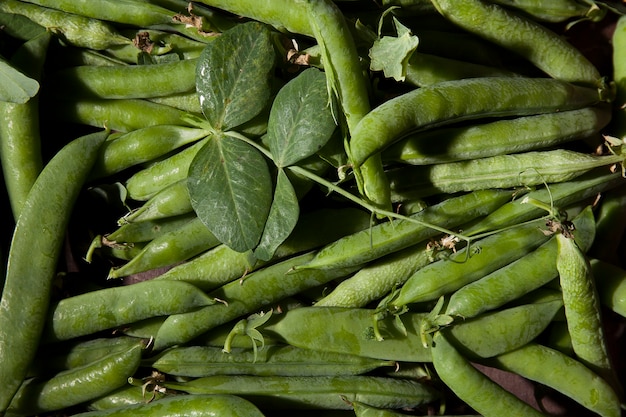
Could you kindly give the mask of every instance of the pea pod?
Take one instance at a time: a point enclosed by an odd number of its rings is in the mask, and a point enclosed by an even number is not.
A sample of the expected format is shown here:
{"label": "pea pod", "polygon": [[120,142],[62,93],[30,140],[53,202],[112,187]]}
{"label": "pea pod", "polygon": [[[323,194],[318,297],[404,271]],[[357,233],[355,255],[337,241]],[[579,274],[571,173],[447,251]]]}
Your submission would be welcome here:
{"label": "pea pod", "polygon": [[[365,211],[349,208],[341,209],[322,209],[302,214],[290,236],[277,249],[271,261],[272,263],[288,257],[315,249],[350,233],[366,229],[369,225],[370,217]],[[268,265],[268,263],[255,259],[250,252],[236,252],[225,245],[218,246],[198,256],[172,268],[155,278],[159,280],[179,280],[189,282],[206,291],[215,289],[222,285],[245,276],[249,273]]]}
{"label": "pea pod", "polygon": [[596,279],[596,283],[600,299],[602,304],[624,317],[626,317],[626,271],[621,267],[596,258],[591,258],[590,262],[593,274]]}
{"label": "pea pod", "polygon": [[113,1],[109,0],[101,1],[97,6],[88,0],[78,1],[50,0],[27,0],[30,3],[96,19],[106,20],[117,23],[143,27],[171,23],[173,17],[173,13],[167,9],[153,4],[133,1]]}
{"label": "pea pod", "polygon": [[174,125],[149,126],[129,132],[107,141],[103,146],[92,175],[96,177],[106,177],[124,170],[147,162],[151,162],[184,146],[197,141],[207,136],[209,132],[203,129]]}
{"label": "pea pod", "polygon": [[80,66],[63,69],[50,75],[52,94],[57,95],[103,99],[143,99],[157,96],[166,96],[174,94],[195,91],[195,72],[197,57],[170,62],[147,65],[105,66]]}
{"label": "pea pod", "polygon": [[136,210],[124,217],[124,221],[129,222],[134,222],[151,221],[168,217],[184,215],[193,212],[193,208],[189,196],[186,180],[181,180],[168,186],[157,193]]}
{"label": "pea pod", "polygon": [[[545,291],[539,290],[530,297],[529,303],[507,308],[490,313],[486,313],[473,319],[468,319],[450,327],[447,331],[447,337],[467,358],[483,358],[492,357],[502,353],[510,351],[525,345],[546,330],[563,306],[563,301],[561,295],[558,291]],[[479,332],[475,331],[479,328],[483,330]],[[476,337],[479,333],[481,337]]]}
{"label": "pea pod", "polygon": [[52,349],[49,345],[41,349],[36,358],[34,363],[39,375],[45,372],[49,374],[84,366],[90,363],[95,362],[110,354],[124,352],[138,344],[139,339],[126,336],[117,336],[115,337],[101,337],[85,340],[80,340],[69,345],[65,344],[60,344]]}
{"label": "pea pod", "polygon": [[469,246],[439,261],[430,264],[418,270],[410,277],[406,281],[397,294],[389,303],[388,308],[393,309],[400,309],[408,304],[435,300],[487,275],[492,272],[524,256],[549,239],[539,228],[540,222],[531,223],[499,232],[479,240],[475,244],[479,249],[472,254],[473,246]]}
{"label": "pea pod", "polygon": [[433,337],[432,356],[434,367],[438,376],[459,398],[484,417],[508,416],[513,417],[541,417],[546,416],[530,406],[511,393],[500,386],[478,370],[463,356],[449,339],[445,329],[435,333]]}
{"label": "pea pod", "polygon": [[256,352],[250,349],[232,349],[227,353],[220,347],[200,346],[175,347],[164,352],[156,357],[154,361],[149,362],[151,367],[166,374],[189,377],[202,377],[214,375],[301,376],[359,375],[369,372],[380,367],[395,366],[395,362],[375,359],[341,353],[325,352],[299,348],[287,345],[266,346]]}
{"label": "pea pod", "polygon": [[[43,167],[43,158],[41,152],[41,139],[39,129],[39,114],[38,97],[33,97],[25,103],[20,104],[16,103],[0,102],[0,113],[3,117],[0,121],[0,157],[4,181],[9,197],[14,219],[16,220],[29,191]],[[35,79],[40,79],[42,70],[51,36],[46,32],[24,43],[13,56],[11,60],[12,64],[24,69],[28,68],[28,74]]]}
{"label": "pea pod", "polygon": [[26,374],[30,363],[34,357],[47,314],[52,281],[56,274],[58,260],[62,248],[64,235],[74,203],[95,160],[99,148],[109,132],[98,132],[75,139],[63,148],[47,163],[35,182],[24,204],[14,230],[8,257],[7,268],[0,306],[0,343],[3,353],[0,357],[0,378],[3,382],[3,388],[0,394],[0,412],[5,410]]}
{"label": "pea pod", "polygon": [[510,194],[504,191],[496,190],[484,190],[477,192],[450,198],[410,216],[411,221],[403,220],[386,222],[374,226],[368,229],[344,237],[322,248],[312,261],[301,268],[319,269],[355,265],[361,265],[385,255],[410,246],[437,235],[441,231],[433,229],[429,225],[452,228],[474,219],[488,214],[503,204],[510,198]]}
{"label": "pea pod", "polygon": [[364,266],[353,275],[340,282],[332,291],[316,302],[315,306],[358,307],[365,307],[370,303],[380,299],[390,292],[404,284],[409,277],[418,270],[432,262],[433,253],[427,244],[417,244],[395,252]]}
{"label": "pea pod", "polygon": [[518,13],[512,12],[498,5],[480,0],[465,1],[445,0],[436,0],[432,2],[444,17],[461,27],[507,49],[511,50],[525,58],[552,78],[594,86],[600,80],[600,74],[597,68],[576,48],[548,28],[531,20]]}
{"label": "pea pod", "polygon": [[54,105],[50,105],[51,115],[59,120],[91,126],[100,128],[104,126],[116,131],[128,132],[133,130],[155,125],[177,125],[190,126],[184,120],[186,112],[170,106],[140,99],[64,99],[62,100],[55,100]]}
{"label": "pea pod", "polygon": [[[530,253],[504,267],[500,268],[478,280],[468,284],[457,290],[450,296],[446,308],[446,314],[469,318],[491,309],[497,308],[547,284],[559,276],[554,261],[557,255],[557,243],[555,237],[551,237],[548,241]],[[595,238],[595,220],[590,205],[572,221],[575,228],[574,235],[577,243],[584,250],[588,249]]]}
{"label": "pea pod", "polygon": [[609,123],[611,114],[607,106],[592,106],[579,109],[505,119],[459,127],[451,127],[435,129],[409,136],[385,150],[382,157],[386,160],[397,161],[410,164],[422,165],[472,159],[541,149],[563,144],[578,139],[590,137],[598,132]]}
{"label": "pea pod", "polygon": [[[178,229],[196,216],[194,212],[186,214],[152,220],[148,220],[126,223],[123,224],[111,233],[104,237],[110,242],[124,244],[130,243],[132,244],[140,242],[148,242],[164,234]],[[137,254],[133,254],[131,259]]]}
{"label": "pea pod", "polygon": [[170,314],[180,313],[213,304],[215,300],[190,284],[182,282],[164,281],[152,281],[148,280],[125,286],[107,288],[86,293],[63,299],[53,305],[51,311],[44,334],[48,341],[66,340],[131,323],[142,319]]}
{"label": "pea pod", "polygon": [[242,282],[234,281],[224,285],[210,292],[209,296],[225,301],[189,313],[173,315],[166,318],[159,328],[155,338],[154,350],[160,350],[178,344],[187,342],[219,325],[248,314],[251,314],[266,306],[310,288],[322,285],[330,281],[353,273],[356,268],[347,268],[328,270],[311,270],[293,271],[294,267],[310,260],[315,252],[308,252],[287,259],[247,275]]}
{"label": "pea pod", "polygon": [[[290,310],[286,313],[273,316],[261,330],[271,338],[301,348],[351,354],[373,358],[391,360],[402,362],[432,362],[430,348],[424,344],[424,332],[430,330],[429,313],[409,312],[399,316],[402,326],[394,316],[379,317],[376,310],[364,308],[328,307],[303,307]],[[475,357],[490,357],[519,347],[531,341],[547,328],[562,304],[559,296],[555,297],[553,292],[537,294],[529,303],[501,310],[490,312],[472,320],[455,322],[449,330],[457,341],[465,346],[466,351]],[[382,340],[376,337],[374,325],[378,326],[378,333],[382,336]],[[491,335],[490,337],[476,338],[477,334]]]}
{"label": "pea pod", "polygon": [[112,391],[104,395],[84,403],[87,410],[94,411],[102,411],[114,409],[120,409],[118,411],[128,406],[143,405],[149,404],[151,402],[163,398],[165,394],[155,390],[149,393],[145,392],[144,387],[127,384],[127,385]]}
{"label": "pea pod", "polygon": [[99,19],[93,19],[16,0],[5,0],[0,5],[0,12],[19,14],[26,17],[46,28],[54,33],[59,33],[64,40],[74,46],[98,50],[105,49],[112,46],[119,45],[132,44],[131,40],[123,36],[109,24]]}
{"label": "pea pod", "polygon": [[519,375],[552,388],[560,392],[582,405],[589,410],[603,417],[619,417],[621,413],[620,400],[613,388],[603,379],[577,360],[560,352],[536,343],[531,343],[525,346],[498,356],[489,361],[488,364]]}
{"label": "pea pod", "polygon": [[202,146],[208,142],[208,139],[203,139],[188,147],[135,173],[128,178],[125,183],[127,189],[130,197],[136,200],[143,201],[147,200],[166,187],[179,181],[186,179],[191,162]]}
{"label": "pea pod", "polygon": [[593,275],[589,261],[581,249],[571,237],[558,233],[557,237],[557,252],[556,265],[562,290],[566,317],[574,351],[579,359],[593,370],[609,380],[613,380],[613,370],[602,324],[600,303]]}
{"label": "pea pod", "polygon": [[440,394],[429,385],[405,379],[370,376],[354,376],[268,377],[245,376],[210,376],[192,380],[188,382],[165,382],[163,386],[192,394],[219,394],[230,393],[247,398],[253,398],[260,407],[267,409],[278,408],[307,409],[351,409],[350,405],[343,398],[349,401],[358,400],[374,406],[397,409],[414,407],[431,402],[439,398]]}
{"label": "pea pod", "polygon": [[534,151],[515,154],[494,156],[470,160],[419,166],[405,166],[388,172],[392,196],[392,200],[400,201],[408,197],[417,198],[443,193],[453,193],[491,188],[503,188],[526,187],[569,181],[595,168],[606,167],[622,162],[623,157],[617,154],[599,156],[562,149]]}
{"label": "pea pod", "polygon": [[127,405],[110,409],[98,410],[75,414],[76,417],[109,417],[140,416],[183,417],[191,415],[199,417],[210,417],[218,415],[225,417],[263,417],[262,412],[251,402],[240,397],[228,394],[216,395],[202,395],[178,395],[170,396],[146,403]]}
{"label": "pea pod", "polygon": [[602,169],[592,171],[573,180],[562,183],[552,184],[546,187],[541,187],[531,191],[522,198],[517,198],[495,210],[484,218],[464,230],[465,236],[474,236],[482,233],[507,227],[545,216],[545,210],[534,205],[525,203],[525,198],[531,198],[558,207],[568,207],[578,202],[594,197],[599,193],[615,188],[624,183],[620,173],[611,173]]}
{"label": "pea pod", "polygon": [[139,368],[142,351],[145,346],[140,340],[131,348],[123,352],[112,353],[95,362],[83,366],[59,373],[47,380],[30,379],[24,382],[13,399],[7,411],[7,416],[28,415],[34,415],[68,408],[96,398],[125,385],[127,381]]}
{"label": "pea pod", "polygon": [[127,263],[119,267],[111,268],[108,278],[118,278],[158,268],[176,264],[217,246],[221,244],[198,217],[194,217],[179,228],[163,234],[148,243]]}
{"label": "pea pod", "polygon": [[488,117],[518,116],[576,109],[595,104],[601,100],[598,91],[592,88],[582,87],[558,80],[545,78],[497,77],[485,77],[444,82],[414,90],[387,101],[374,109],[363,117],[352,133],[350,144],[350,152],[353,164],[358,167],[370,157],[386,148],[406,134],[419,130],[442,126],[449,123]]}

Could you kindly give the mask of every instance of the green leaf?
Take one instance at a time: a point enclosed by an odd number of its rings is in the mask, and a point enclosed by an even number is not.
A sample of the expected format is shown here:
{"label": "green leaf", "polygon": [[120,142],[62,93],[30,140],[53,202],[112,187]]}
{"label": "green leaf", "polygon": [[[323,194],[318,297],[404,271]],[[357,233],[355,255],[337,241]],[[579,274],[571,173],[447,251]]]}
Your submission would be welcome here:
{"label": "green leaf", "polygon": [[268,124],[268,141],[270,150],[277,166],[282,167],[292,165],[314,154],[322,148],[331,137],[336,128],[331,109],[326,81],[324,73],[314,68],[309,68],[288,83],[278,92],[271,109]]}
{"label": "green leaf", "polygon": [[259,246],[255,249],[254,254],[258,259],[265,261],[270,260],[277,248],[292,232],[299,218],[299,203],[294,189],[286,173],[279,168],[274,196],[270,211]]}
{"label": "green leaf", "polygon": [[409,59],[412,54],[417,48],[419,41],[408,28],[403,25],[394,17],[393,20],[397,33],[397,37],[383,36],[375,41],[369,52],[370,62],[370,69],[373,71],[383,71],[384,75],[389,78],[393,78],[397,81],[404,81]]}
{"label": "green leaf", "polygon": [[1,58],[0,59],[0,101],[22,104],[27,102],[31,98],[35,96],[39,90],[39,83],[34,79],[29,77],[14,67],[7,61]]}
{"label": "green leaf", "polygon": [[200,219],[220,241],[235,251],[242,252],[255,248],[258,244],[264,229],[271,205],[272,183],[268,166],[262,154],[251,145],[241,140],[228,136],[216,136],[210,140],[200,150],[190,165],[187,183],[192,206]]}
{"label": "green leaf", "polygon": [[270,30],[263,24],[256,22],[249,22],[234,26],[206,46],[200,56],[196,72],[196,88],[199,95],[202,111],[207,119],[215,129],[225,131],[238,126],[250,120],[261,111],[269,102],[271,94],[271,77],[276,57],[272,43]]}

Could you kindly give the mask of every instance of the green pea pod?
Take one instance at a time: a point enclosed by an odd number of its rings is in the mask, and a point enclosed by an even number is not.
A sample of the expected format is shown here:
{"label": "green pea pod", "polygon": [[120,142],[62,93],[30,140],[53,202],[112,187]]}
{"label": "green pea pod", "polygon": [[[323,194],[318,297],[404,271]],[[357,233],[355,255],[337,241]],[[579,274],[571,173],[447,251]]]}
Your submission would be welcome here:
{"label": "green pea pod", "polygon": [[78,1],[66,0],[29,0],[29,3],[33,3],[38,5],[92,18],[105,20],[121,24],[125,24],[143,27],[171,23],[173,16],[173,12],[165,8],[152,4],[125,0],[121,1],[109,0],[100,1],[97,5],[87,0]]}
{"label": "green pea pod", "polygon": [[516,153],[547,148],[594,135],[607,125],[612,114],[608,106],[594,106],[579,109],[505,119],[459,127],[451,127],[434,129],[407,137],[383,152],[383,159],[410,164],[423,165],[481,158],[498,155]]}
{"label": "green pea pod", "polygon": [[[557,243],[555,237],[551,237],[548,241],[530,253],[511,263],[498,269],[478,280],[470,283],[455,291],[449,299],[446,308],[446,314],[469,318],[489,310],[497,308],[547,284],[559,276],[554,261],[557,255]],[[595,238],[595,221],[592,209],[590,205],[573,220],[575,229],[573,233],[577,243],[584,250],[590,247]]]}
{"label": "green pea pod", "polygon": [[[524,196],[558,207],[568,207],[578,202],[594,197],[599,193],[615,188],[624,183],[621,173],[611,173],[603,169],[592,171],[573,180],[562,183],[554,184],[531,191]],[[504,228],[542,217],[546,214],[544,209],[534,205],[525,203],[523,198],[517,198],[495,210],[479,221],[465,229],[463,233],[467,236],[474,236],[483,233]]]}
{"label": "green pea pod", "polygon": [[128,262],[120,267],[112,268],[109,273],[108,278],[118,278],[162,267],[173,265],[191,258],[220,244],[216,238],[198,217],[194,217],[179,228],[163,234],[148,243]]}
{"label": "green pea pod", "polygon": [[342,281],[329,293],[322,298],[316,301],[315,305],[319,307],[325,306],[348,307],[365,307],[370,303],[380,299],[405,283],[408,278],[418,270],[432,262],[433,252],[427,244],[417,244],[390,254],[364,266],[352,276]]}
{"label": "green pea pod", "polygon": [[84,404],[85,408],[90,411],[102,411],[114,409],[123,409],[124,407],[138,405],[145,405],[162,398],[167,394],[154,390],[148,392],[141,386],[129,385],[127,385],[112,391],[104,395],[89,401]]}
{"label": "green pea pod", "polygon": [[538,411],[490,379],[476,368],[465,358],[448,338],[447,329],[435,333],[433,337],[432,356],[433,364],[437,375],[450,390],[458,397],[481,415],[487,417],[505,416],[512,417],[546,417],[543,413]]}
{"label": "green pea pod", "polygon": [[197,288],[190,284],[182,282],[149,280],[136,283],[131,285],[107,288],[89,292],[60,300],[52,307],[44,334],[45,340],[50,341],[66,340],[131,323],[144,319],[152,317],[181,313],[209,305],[214,304],[215,300]]}
{"label": "green pea pod", "polygon": [[299,265],[311,259],[314,252],[308,252],[287,259],[247,275],[243,281],[234,281],[224,285],[210,292],[208,296],[224,301],[189,313],[172,315],[166,318],[155,336],[154,350],[160,350],[171,346],[189,341],[219,325],[256,311],[280,300],[308,289],[322,285],[334,279],[340,278],[354,272],[355,268],[348,268],[323,271],[317,270],[307,270],[291,272],[295,265]]}
{"label": "green pea pod", "polygon": [[626,317],[626,270],[619,266],[598,259],[592,258],[590,262],[593,274],[596,279],[596,284],[600,299],[602,304],[624,317]]}
{"label": "green pea pod", "polygon": [[506,69],[453,59],[431,54],[415,51],[410,56],[406,70],[406,76],[405,81],[409,84],[419,87],[429,86],[441,82],[468,78],[493,77],[518,77],[522,75]]}
{"label": "green pea pod", "polygon": [[603,194],[603,197],[598,207],[596,227],[596,239],[588,252],[590,256],[604,260],[618,265],[620,257],[618,249],[626,232],[626,217],[622,215],[626,206],[626,185],[620,187]]}
{"label": "green pea pod", "polygon": [[[397,294],[388,304],[388,308],[400,310],[408,304],[435,300],[444,295],[448,294],[497,270],[526,255],[550,239],[540,228],[543,222],[537,221],[501,231],[479,240],[472,245],[445,258],[419,269],[410,277],[406,281]],[[475,250],[474,245],[479,249]]]}
{"label": "green pea pod", "polygon": [[134,130],[107,141],[102,148],[91,176],[97,178],[106,177],[138,165],[154,161],[179,149],[184,146],[204,138],[210,134],[207,130],[175,125],[155,125]]}
{"label": "green pea pod", "polygon": [[610,381],[613,377],[613,370],[608,351],[607,343],[602,324],[600,303],[592,270],[586,255],[571,237],[559,232],[557,236],[557,251],[556,264],[563,295],[565,313],[574,351],[579,359],[597,373]]}
{"label": "green pea pod", "polygon": [[127,223],[123,224],[111,233],[104,237],[110,242],[123,244],[130,243],[148,242],[164,234],[178,229],[191,220],[197,215],[193,212],[172,217],[168,217],[152,220],[146,220]]}
{"label": "green pea pod", "polygon": [[[358,401],[351,401],[350,403],[354,410],[356,417],[405,417],[408,415],[406,413],[393,410],[389,409],[384,409],[372,406],[368,404]],[[458,415],[455,417],[471,417],[473,416],[467,415]],[[438,417],[450,417],[452,416],[441,415]],[[473,417],[477,417],[474,414]]]}
{"label": "green pea pod", "polygon": [[252,399],[263,408],[272,409],[281,408],[302,409],[352,409],[347,401],[358,400],[375,406],[394,409],[411,408],[434,401],[440,397],[440,393],[428,385],[406,379],[370,376],[325,376],[297,377],[221,376],[217,375],[195,379],[188,382],[165,382],[163,386],[192,394],[223,394],[228,393]]}
{"label": "green pea pod", "polygon": [[595,86],[601,77],[598,70],[578,49],[548,28],[518,13],[513,12],[496,4],[481,0],[462,1],[452,0],[434,0],[433,3],[440,13],[447,19],[466,30],[522,56],[552,78]]}
{"label": "green pea pod", "polygon": [[[18,218],[21,207],[26,199],[29,191],[43,167],[43,163],[41,151],[41,141],[39,129],[39,112],[38,97],[33,97],[23,104],[4,102],[0,102],[0,114],[2,118],[0,122],[0,158],[5,185],[9,196],[14,219]],[[37,80],[41,78],[41,72],[46,56],[51,37],[48,31],[24,43],[12,57],[11,63],[22,69],[27,70],[27,74]]]}
{"label": "green pea pod", "polygon": [[170,396],[146,403],[127,405],[120,407],[74,414],[77,417],[111,417],[142,416],[151,417],[155,416],[168,417],[185,417],[191,415],[199,417],[211,417],[215,416],[226,417],[264,417],[263,413],[251,402],[240,397],[228,394],[216,395],[202,395],[176,395]]}
{"label": "green pea pod", "polygon": [[[428,362],[432,360],[430,349],[424,345],[424,332],[429,330],[429,317],[428,313],[408,312],[398,317],[391,316],[379,317],[376,310],[364,308],[328,307],[302,307],[290,310],[286,313],[272,317],[261,330],[271,338],[300,348],[342,353],[401,362]],[[536,338],[550,323],[562,305],[560,297],[552,292],[539,294],[528,303],[502,310],[494,311],[465,322],[454,323],[451,329],[452,335],[465,347],[466,351],[476,357],[490,357],[520,347]],[[376,337],[374,326],[376,324],[382,340]],[[478,338],[478,334],[490,335]]]}
{"label": "green pea pod", "polygon": [[510,199],[510,193],[499,190],[484,190],[450,198],[410,216],[410,220],[389,221],[374,226],[368,229],[344,237],[322,248],[312,261],[300,268],[319,269],[361,265],[398,250],[403,249],[440,234],[439,230],[433,229],[430,225],[452,228],[488,214]]}
{"label": "green pea pod", "polygon": [[395,362],[340,353],[326,352],[299,348],[287,345],[266,346],[255,352],[250,349],[232,349],[226,353],[221,347],[199,346],[175,347],[164,352],[156,357],[154,361],[149,361],[150,366],[159,371],[169,375],[192,377],[201,377],[217,375],[296,376],[358,375],[372,371],[380,367],[395,366]]}
{"label": "green pea pod", "polygon": [[44,373],[54,373],[83,366],[101,359],[109,354],[125,352],[130,349],[138,343],[138,339],[126,336],[118,336],[114,337],[101,337],[93,339],[83,340],[74,343],[70,345],[61,344],[56,347],[45,346],[38,354],[34,362],[35,368],[38,370],[37,375]]}
{"label": "green pea pod", "polygon": [[[322,209],[302,214],[290,236],[277,249],[271,261],[272,263],[291,256],[313,250],[351,233],[366,229],[370,222],[370,215],[361,210],[350,208],[340,209]],[[224,245],[220,245],[169,270],[154,279],[179,280],[189,282],[206,291],[212,290],[231,281],[245,277],[245,275],[268,265],[268,262],[256,260],[250,252],[237,252]]]}
{"label": "green pea pod", "polygon": [[144,343],[140,341],[126,351],[113,353],[89,364],[59,373],[47,380],[31,379],[24,382],[13,399],[7,411],[7,416],[33,415],[65,409],[99,397],[125,385],[127,381],[139,368],[142,352],[145,347]]}
{"label": "green pea pod", "polygon": [[200,149],[208,142],[208,139],[203,139],[190,146],[133,174],[126,180],[125,184],[130,198],[141,201],[147,200],[166,187],[179,181],[186,179],[191,162]]}
{"label": "green pea pod", "polygon": [[16,0],[4,0],[0,5],[0,12],[19,14],[26,17],[55,33],[59,33],[65,42],[77,47],[100,50],[117,45],[132,44],[131,40],[123,36],[109,24],[99,19],[94,19]]}
{"label": "green pea pod", "polygon": [[57,97],[78,97],[104,99],[142,99],[195,91],[195,70],[197,62],[197,58],[147,65],[103,66],[81,66],[66,68],[50,75],[51,93]]}
{"label": "green pea pod", "polygon": [[558,291],[538,291],[532,298],[530,303],[504,309],[484,314],[468,321],[463,321],[450,327],[446,337],[460,349],[464,355],[470,358],[483,358],[492,357],[518,348],[525,345],[535,339],[549,326],[563,306],[561,295]]}
{"label": "green pea pod", "polygon": [[186,112],[170,106],[140,99],[65,99],[54,101],[54,104],[49,104],[51,116],[63,121],[101,128],[105,126],[112,130],[126,132],[155,125],[179,125],[193,127],[183,120]]}
{"label": "green pea pod", "polygon": [[109,132],[99,132],[77,138],[64,147],[47,163],[35,182],[23,206],[15,227],[8,257],[6,274],[0,305],[0,343],[3,353],[0,357],[0,378],[3,382],[3,388],[0,394],[0,412],[5,410],[26,374],[30,363],[34,357],[48,310],[50,293],[72,208],[93,165],[99,148]]}
{"label": "green pea pod", "polygon": [[442,193],[453,193],[491,188],[506,188],[539,186],[546,183],[550,184],[568,181],[596,168],[605,167],[620,163],[623,157],[619,155],[607,155],[599,156],[562,149],[555,149],[494,156],[470,160],[419,166],[404,166],[387,172],[393,200],[398,202],[408,198],[419,198]]}
{"label": "green pea pod", "polygon": [[597,89],[578,86],[560,80],[545,78],[501,77],[483,77],[437,83],[433,86],[419,88],[386,101],[363,117],[352,133],[350,144],[350,152],[353,163],[357,168],[370,157],[386,148],[406,134],[461,121],[489,117],[518,116],[576,109],[595,104],[601,100]]}
{"label": "green pea pod", "polygon": [[136,222],[149,221],[174,216],[178,216],[193,212],[193,209],[189,195],[186,178],[168,186],[157,193],[136,210],[124,217],[124,222]]}
{"label": "green pea pod", "polygon": [[567,396],[598,415],[604,417],[621,417],[621,408],[619,398],[613,389],[606,381],[580,362],[573,358],[560,352],[536,343],[530,343],[525,346],[498,356],[485,363],[490,365],[511,372],[549,387]]}
{"label": "green pea pod", "polygon": [[516,9],[522,13],[530,15],[534,19],[540,22],[552,22],[550,23],[563,22],[572,19],[591,18],[595,21],[602,18],[606,14],[606,10],[598,6],[594,3],[579,2],[575,0],[554,0],[550,2],[534,1],[496,0],[493,2],[502,6]]}

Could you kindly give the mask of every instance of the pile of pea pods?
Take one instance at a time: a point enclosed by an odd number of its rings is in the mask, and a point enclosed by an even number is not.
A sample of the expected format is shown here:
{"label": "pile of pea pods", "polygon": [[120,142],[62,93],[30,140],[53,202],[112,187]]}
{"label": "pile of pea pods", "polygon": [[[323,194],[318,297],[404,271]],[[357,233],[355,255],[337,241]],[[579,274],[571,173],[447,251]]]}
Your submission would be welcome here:
{"label": "pile of pea pods", "polygon": [[626,185],[623,149],[626,133],[626,6],[620,1],[564,0],[197,0],[0,0],[0,162],[2,167],[4,227],[0,230],[3,280],[0,304],[0,417],[35,416],[346,416],[367,417],[436,416],[623,416],[625,408],[626,248]]}

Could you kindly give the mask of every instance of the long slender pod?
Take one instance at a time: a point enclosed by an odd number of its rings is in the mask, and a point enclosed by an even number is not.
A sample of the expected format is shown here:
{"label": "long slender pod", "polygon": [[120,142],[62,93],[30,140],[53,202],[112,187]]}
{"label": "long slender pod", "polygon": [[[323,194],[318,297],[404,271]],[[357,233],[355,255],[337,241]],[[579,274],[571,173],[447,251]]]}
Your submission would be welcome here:
{"label": "long slender pod", "polygon": [[91,1],[87,0],[76,1],[70,0],[27,0],[27,2],[54,9],[95,19],[105,20],[119,24],[127,24],[141,27],[145,27],[162,24],[173,23],[174,12],[154,4],[129,0],[109,0],[99,1],[97,7]]}
{"label": "long slender pod", "polygon": [[65,231],[68,224],[74,203],[92,166],[101,145],[109,132],[97,132],[74,140],[60,150],[45,166],[28,195],[16,224],[11,244],[0,308],[0,378],[3,382],[3,388],[0,394],[0,411],[4,411],[27,373],[29,365],[34,357],[43,328],[48,308],[50,293],[63,243]]}
{"label": "long slender pod", "polygon": [[600,299],[596,288],[595,279],[591,266],[587,257],[571,236],[566,236],[563,232],[557,235],[557,254],[556,263],[562,290],[568,329],[571,337],[573,350],[578,358],[589,367],[608,381],[617,389],[618,385],[608,348],[601,315]]}
{"label": "long slender pod", "polygon": [[571,357],[558,351],[536,343],[531,343],[525,346],[498,356],[488,361],[489,364],[537,382],[561,392],[590,410],[603,417],[619,417],[621,413],[620,400],[613,388],[601,377],[596,374],[582,363]]}
{"label": "long slender pod", "polygon": [[86,365],[61,372],[47,379],[41,380],[37,378],[29,379],[24,382],[17,393],[7,411],[7,417],[29,415],[36,415],[48,412],[66,409],[97,398],[125,385],[128,379],[136,372],[140,365],[141,357],[145,345],[143,341],[137,340],[133,346],[123,352],[114,352],[100,359]]}
{"label": "long slender pod", "polygon": [[481,0],[433,0],[433,3],[442,15],[457,25],[494,43],[518,53],[551,77],[569,82],[585,84],[592,86],[597,85],[600,80],[601,76],[597,68],[575,47],[546,27],[527,18],[518,13],[512,12],[492,2]]}
{"label": "long slender pod", "polygon": [[388,172],[392,199],[400,201],[411,198],[418,198],[441,193],[451,194],[463,191],[472,191],[480,189],[495,188],[531,187],[546,184],[551,184],[568,181],[596,168],[605,167],[608,173],[611,166],[622,162],[623,156],[615,154],[598,156],[564,149],[533,151],[514,154],[500,155],[462,161],[420,166],[405,166]]}
{"label": "long slender pod", "polygon": [[409,136],[383,152],[383,159],[409,164],[422,165],[471,159],[543,149],[561,145],[579,139],[586,139],[598,134],[611,120],[611,112],[609,106],[591,106],[573,110],[527,116],[484,123],[478,123],[467,126],[435,129]]}
{"label": "long slender pod", "polygon": [[[446,308],[446,314],[469,318],[491,309],[495,309],[507,303],[515,300],[531,291],[547,284],[559,276],[554,261],[557,255],[557,240],[554,236],[550,240],[533,251],[508,265],[493,272],[476,281],[468,284],[457,290],[450,296]],[[575,229],[573,233],[577,243],[583,250],[588,250],[595,238],[595,221],[591,207],[589,206],[573,220]]]}
{"label": "long slender pod", "polygon": [[396,408],[410,408],[429,403],[440,398],[440,393],[428,384],[407,379],[372,376],[311,376],[307,377],[275,376],[218,375],[194,379],[188,382],[165,382],[165,387],[193,394],[222,394],[229,393],[255,400],[264,409],[288,408],[297,409],[330,409],[339,410],[352,408],[346,400],[360,400],[379,407]]}
{"label": "long slender pod", "polygon": [[192,415],[198,417],[213,417],[218,415],[222,417],[265,417],[253,402],[234,395],[199,395],[179,395],[167,396],[148,403],[144,401],[134,404],[125,403],[120,407],[91,411],[75,414],[78,417],[111,417],[140,416],[152,417],[156,415],[171,417],[186,417]]}
{"label": "long slender pod", "polygon": [[[29,192],[37,177],[43,168],[39,119],[39,101],[37,96],[24,103],[16,103],[0,102],[0,114],[2,118],[0,122],[0,160],[14,219],[18,219],[21,208]],[[27,70],[31,77],[40,78],[51,37],[49,33],[45,32],[29,41],[25,42],[20,49],[12,58],[13,63]]]}
{"label": "long slender pod", "polygon": [[263,308],[307,289],[322,285],[334,279],[341,278],[353,273],[356,268],[339,268],[331,270],[313,270],[291,271],[294,266],[299,265],[311,259],[315,252],[309,252],[288,259],[247,275],[242,282],[234,281],[212,291],[208,295],[224,301],[197,311],[168,316],[157,331],[154,348],[158,350],[178,344],[187,342],[219,325],[247,314],[251,314]]}
{"label": "long slender pod", "polygon": [[69,99],[65,100],[57,100],[49,106],[51,116],[63,121],[101,128],[106,127],[112,130],[126,132],[155,125],[175,125],[190,126],[183,118],[188,112],[166,105],[140,99]]}
{"label": "long slender pod", "polygon": [[430,86],[416,89],[389,100],[375,108],[362,118],[352,133],[350,149],[353,164],[357,166],[409,133],[461,121],[489,117],[518,116],[576,109],[595,104],[600,101],[600,95],[597,89],[579,86],[559,80],[546,78],[504,77],[483,77],[443,82]]}
{"label": "long slender pod", "polygon": [[74,46],[91,49],[102,50],[113,46],[133,44],[131,40],[121,35],[112,25],[99,19],[94,19],[17,0],[3,0],[0,4],[0,11],[24,16],[57,34],[66,42]]}
{"label": "long slender pod", "polygon": [[445,329],[436,333],[433,337],[432,358],[437,375],[456,395],[484,417],[499,417],[505,415],[511,417],[545,417],[545,415],[524,402],[491,380],[472,365],[449,340]]}
{"label": "long slender pod", "polygon": [[147,280],[130,285],[99,289],[63,299],[55,303],[51,307],[42,338],[46,342],[66,340],[95,333],[103,330],[110,329],[126,324],[130,324],[143,319],[171,314],[181,313],[214,304],[215,300],[193,285],[183,282]]}
{"label": "long slender pod", "polygon": [[511,197],[509,192],[498,190],[484,190],[450,198],[411,215],[409,220],[390,221],[376,225],[369,229],[345,236],[323,247],[310,262],[297,268],[321,269],[341,267],[351,265],[361,265],[398,250],[403,249],[438,235],[440,231],[432,229],[428,224],[437,225],[443,227],[457,227],[469,221],[485,216],[507,202]]}

